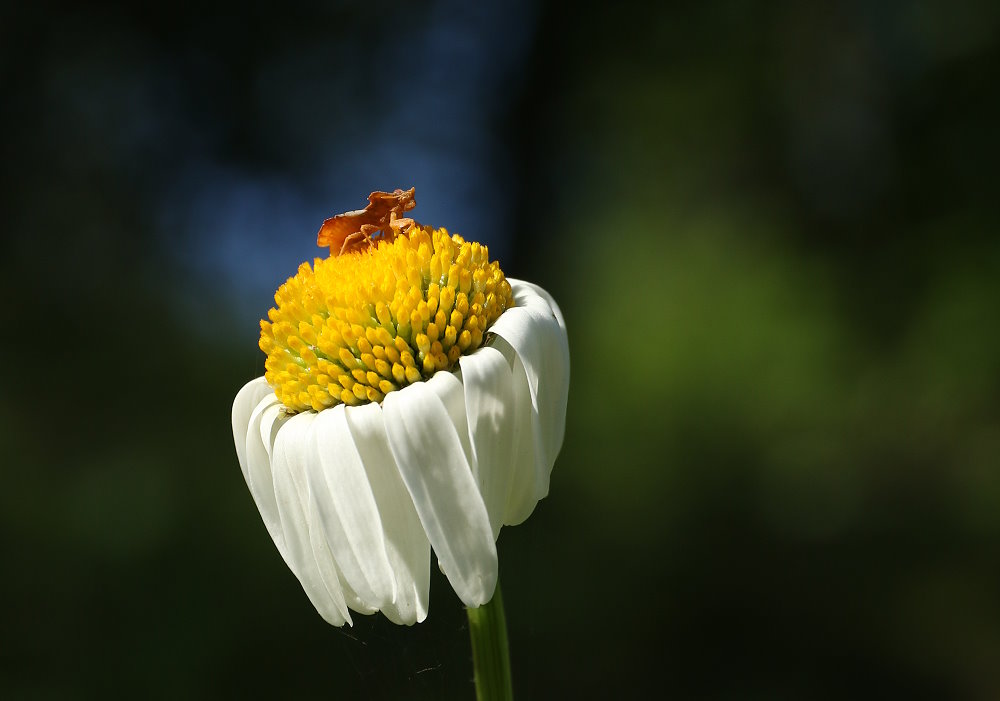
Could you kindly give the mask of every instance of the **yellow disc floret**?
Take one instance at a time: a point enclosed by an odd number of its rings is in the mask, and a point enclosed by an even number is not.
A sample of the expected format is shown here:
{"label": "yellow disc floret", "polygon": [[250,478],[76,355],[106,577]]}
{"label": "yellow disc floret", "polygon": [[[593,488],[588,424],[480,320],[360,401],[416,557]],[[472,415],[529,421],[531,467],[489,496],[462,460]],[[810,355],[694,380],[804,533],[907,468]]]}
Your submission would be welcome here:
{"label": "yellow disc floret", "polygon": [[470,353],[482,344],[486,330],[513,302],[511,288],[496,262],[489,262],[487,246],[467,242],[443,229],[414,226],[405,234],[360,251],[305,263],[275,294],[276,305],[261,324],[260,348],[267,354],[265,378],[289,411],[321,410],[342,403],[353,405],[382,400],[387,393],[430,377],[437,371],[451,369],[463,353]]}

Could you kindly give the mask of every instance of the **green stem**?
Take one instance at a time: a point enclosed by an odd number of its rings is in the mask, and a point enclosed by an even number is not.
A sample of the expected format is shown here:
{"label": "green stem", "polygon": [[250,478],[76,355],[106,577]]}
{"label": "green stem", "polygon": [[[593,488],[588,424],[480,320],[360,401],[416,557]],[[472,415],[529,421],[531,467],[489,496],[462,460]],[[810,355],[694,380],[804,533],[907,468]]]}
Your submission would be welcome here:
{"label": "green stem", "polygon": [[507,630],[501,590],[498,582],[493,598],[481,607],[467,609],[473,655],[477,701],[512,701],[513,697],[512,690]]}

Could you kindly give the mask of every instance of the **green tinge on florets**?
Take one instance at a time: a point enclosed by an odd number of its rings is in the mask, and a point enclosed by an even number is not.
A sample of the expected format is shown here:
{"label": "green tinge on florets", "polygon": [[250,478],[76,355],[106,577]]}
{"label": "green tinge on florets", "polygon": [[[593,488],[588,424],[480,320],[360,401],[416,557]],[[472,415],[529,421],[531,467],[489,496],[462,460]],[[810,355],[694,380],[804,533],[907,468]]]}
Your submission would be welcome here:
{"label": "green tinge on florets", "polygon": [[276,305],[261,324],[260,348],[267,354],[265,378],[290,411],[321,410],[342,402],[351,405],[382,400],[387,393],[430,377],[437,371],[451,369],[463,353],[471,353],[482,344],[486,330],[514,302],[509,284],[496,262],[489,262],[487,246],[469,242],[442,229],[414,226],[407,234],[362,251],[315,260],[312,268],[307,262],[275,294]]}

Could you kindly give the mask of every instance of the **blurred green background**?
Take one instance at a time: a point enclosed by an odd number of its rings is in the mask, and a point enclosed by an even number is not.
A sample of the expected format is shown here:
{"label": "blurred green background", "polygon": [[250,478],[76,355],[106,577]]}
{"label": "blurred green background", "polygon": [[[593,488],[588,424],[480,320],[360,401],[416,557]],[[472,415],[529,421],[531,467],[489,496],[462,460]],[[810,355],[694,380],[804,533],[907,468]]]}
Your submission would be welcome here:
{"label": "blurred green background", "polygon": [[0,120],[2,342],[0,538],[3,548],[0,696],[13,699],[138,698],[473,698],[467,626],[459,600],[435,571],[429,620],[410,629],[365,616],[343,631],[324,625],[273,548],[240,475],[230,433],[231,398],[262,369],[256,326],[277,286],[315,254],[314,233],[325,216],[361,206],[369,190],[416,185],[419,219],[488,243],[509,276],[535,281],[554,293],[568,321],[573,366],[566,440],[547,497],[526,524],[502,531],[499,545],[517,694],[523,699],[665,696],[682,699],[1000,698],[1000,245],[998,213],[1000,6],[993,2],[751,3],[714,0],[683,9],[656,3],[579,4],[515,2],[492,7],[443,0],[435,3],[310,3],[285,12],[257,4],[5,4],[0,11]]}

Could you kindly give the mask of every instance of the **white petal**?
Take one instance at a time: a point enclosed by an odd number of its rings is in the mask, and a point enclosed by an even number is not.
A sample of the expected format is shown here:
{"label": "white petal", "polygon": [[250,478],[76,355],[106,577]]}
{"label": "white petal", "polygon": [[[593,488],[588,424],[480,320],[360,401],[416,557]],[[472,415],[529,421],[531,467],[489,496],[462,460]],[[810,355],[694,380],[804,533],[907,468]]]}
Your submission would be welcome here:
{"label": "white petal", "polygon": [[260,403],[267,406],[262,411],[259,427],[260,439],[269,459],[273,458],[273,450],[278,430],[289,416],[283,410],[283,405],[275,398],[268,396]]}
{"label": "white petal", "polygon": [[[560,308],[551,295],[545,290],[536,284],[526,281],[514,280],[512,285],[516,285],[521,288],[526,288],[540,296],[547,302],[559,325],[565,332],[566,326],[564,318]],[[514,291],[515,299],[518,295],[518,291]]]}
{"label": "white petal", "polygon": [[[534,415],[528,382],[524,366],[518,356],[512,352],[514,366],[512,370],[512,388],[514,412],[511,444],[512,448],[512,459],[511,482],[503,518],[504,525],[518,525],[528,518],[533,511],[540,497],[538,493],[541,487],[539,475],[546,474],[551,469],[551,465],[547,466],[538,456]],[[544,486],[548,484],[546,479]]]}
{"label": "white petal", "polygon": [[[340,569],[320,522],[320,518],[315,499],[311,499],[306,510],[306,520],[309,525],[309,542],[319,574],[324,586],[336,603],[342,594],[348,608],[365,615],[375,613],[378,609],[372,605],[367,598],[362,599],[352,587]],[[352,622],[348,616],[347,622]]]}
{"label": "white petal", "polygon": [[264,378],[260,377],[249,382],[239,391],[234,400],[232,414],[232,424],[235,446],[240,466],[245,478],[247,473],[246,454],[246,440],[250,417],[254,409],[264,397],[272,393],[271,389]]}
{"label": "white petal", "polygon": [[536,444],[537,468],[536,497],[541,498],[548,493],[548,477],[563,442],[569,382],[569,356],[567,336],[560,312],[536,291],[538,287],[516,280],[510,280],[517,306],[504,312],[489,330],[507,341],[514,349],[524,366],[533,410],[532,422]]}
{"label": "white petal", "polygon": [[477,480],[489,517],[494,539],[498,536],[506,510],[512,480],[514,448],[515,407],[512,370],[503,354],[495,348],[482,347],[473,354],[462,356],[459,362],[462,374],[467,422],[475,463]]}
{"label": "white petal", "polygon": [[385,540],[384,545],[395,581],[396,600],[382,608],[384,614],[395,623],[411,625],[426,618],[429,600],[430,570],[430,546],[408,491],[400,475],[390,449],[381,406],[375,402],[357,407],[350,407],[345,410],[346,421],[365,469],[380,516]]}
{"label": "white petal", "polygon": [[[287,562],[284,537],[274,493],[270,455],[274,439],[281,424],[287,419],[281,412],[281,403],[272,392],[264,397],[253,410],[250,417],[245,438],[246,471],[244,475],[248,486],[267,530],[283,558]],[[267,429],[262,432],[262,425]]]}
{"label": "white petal", "polygon": [[438,372],[426,384],[438,397],[444,406],[461,444],[463,452],[473,475],[477,473],[478,468],[469,433],[467,419],[463,384],[456,374],[449,372]]}
{"label": "white petal", "polygon": [[[384,401],[383,411],[390,446],[401,476],[409,492],[422,525],[445,573],[456,592],[465,604],[473,607],[481,605],[492,597],[497,579],[497,554],[488,515],[459,434],[444,403],[430,386],[430,382],[416,383],[400,391],[388,393]],[[444,378],[438,382],[443,390],[449,391]],[[438,373],[435,377],[452,377],[451,373]]]}
{"label": "white petal", "polygon": [[286,547],[286,561],[299,580],[308,597],[322,617],[330,623],[338,626],[351,620],[333,557],[322,536],[322,532],[318,523],[311,527],[309,515],[312,505],[305,473],[305,461],[317,458],[308,439],[309,428],[317,415],[306,411],[286,421],[277,435],[273,453],[273,470],[274,490]]}
{"label": "white petal", "polygon": [[343,404],[318,413],[309,431],[315,459],[306,460],[305,465],[310,494],[318,519],[342,575],[359,597],[370,609],[378,610],[395,599],[395,583],[385,548],[381,519],[365,468],[347,424]]}

